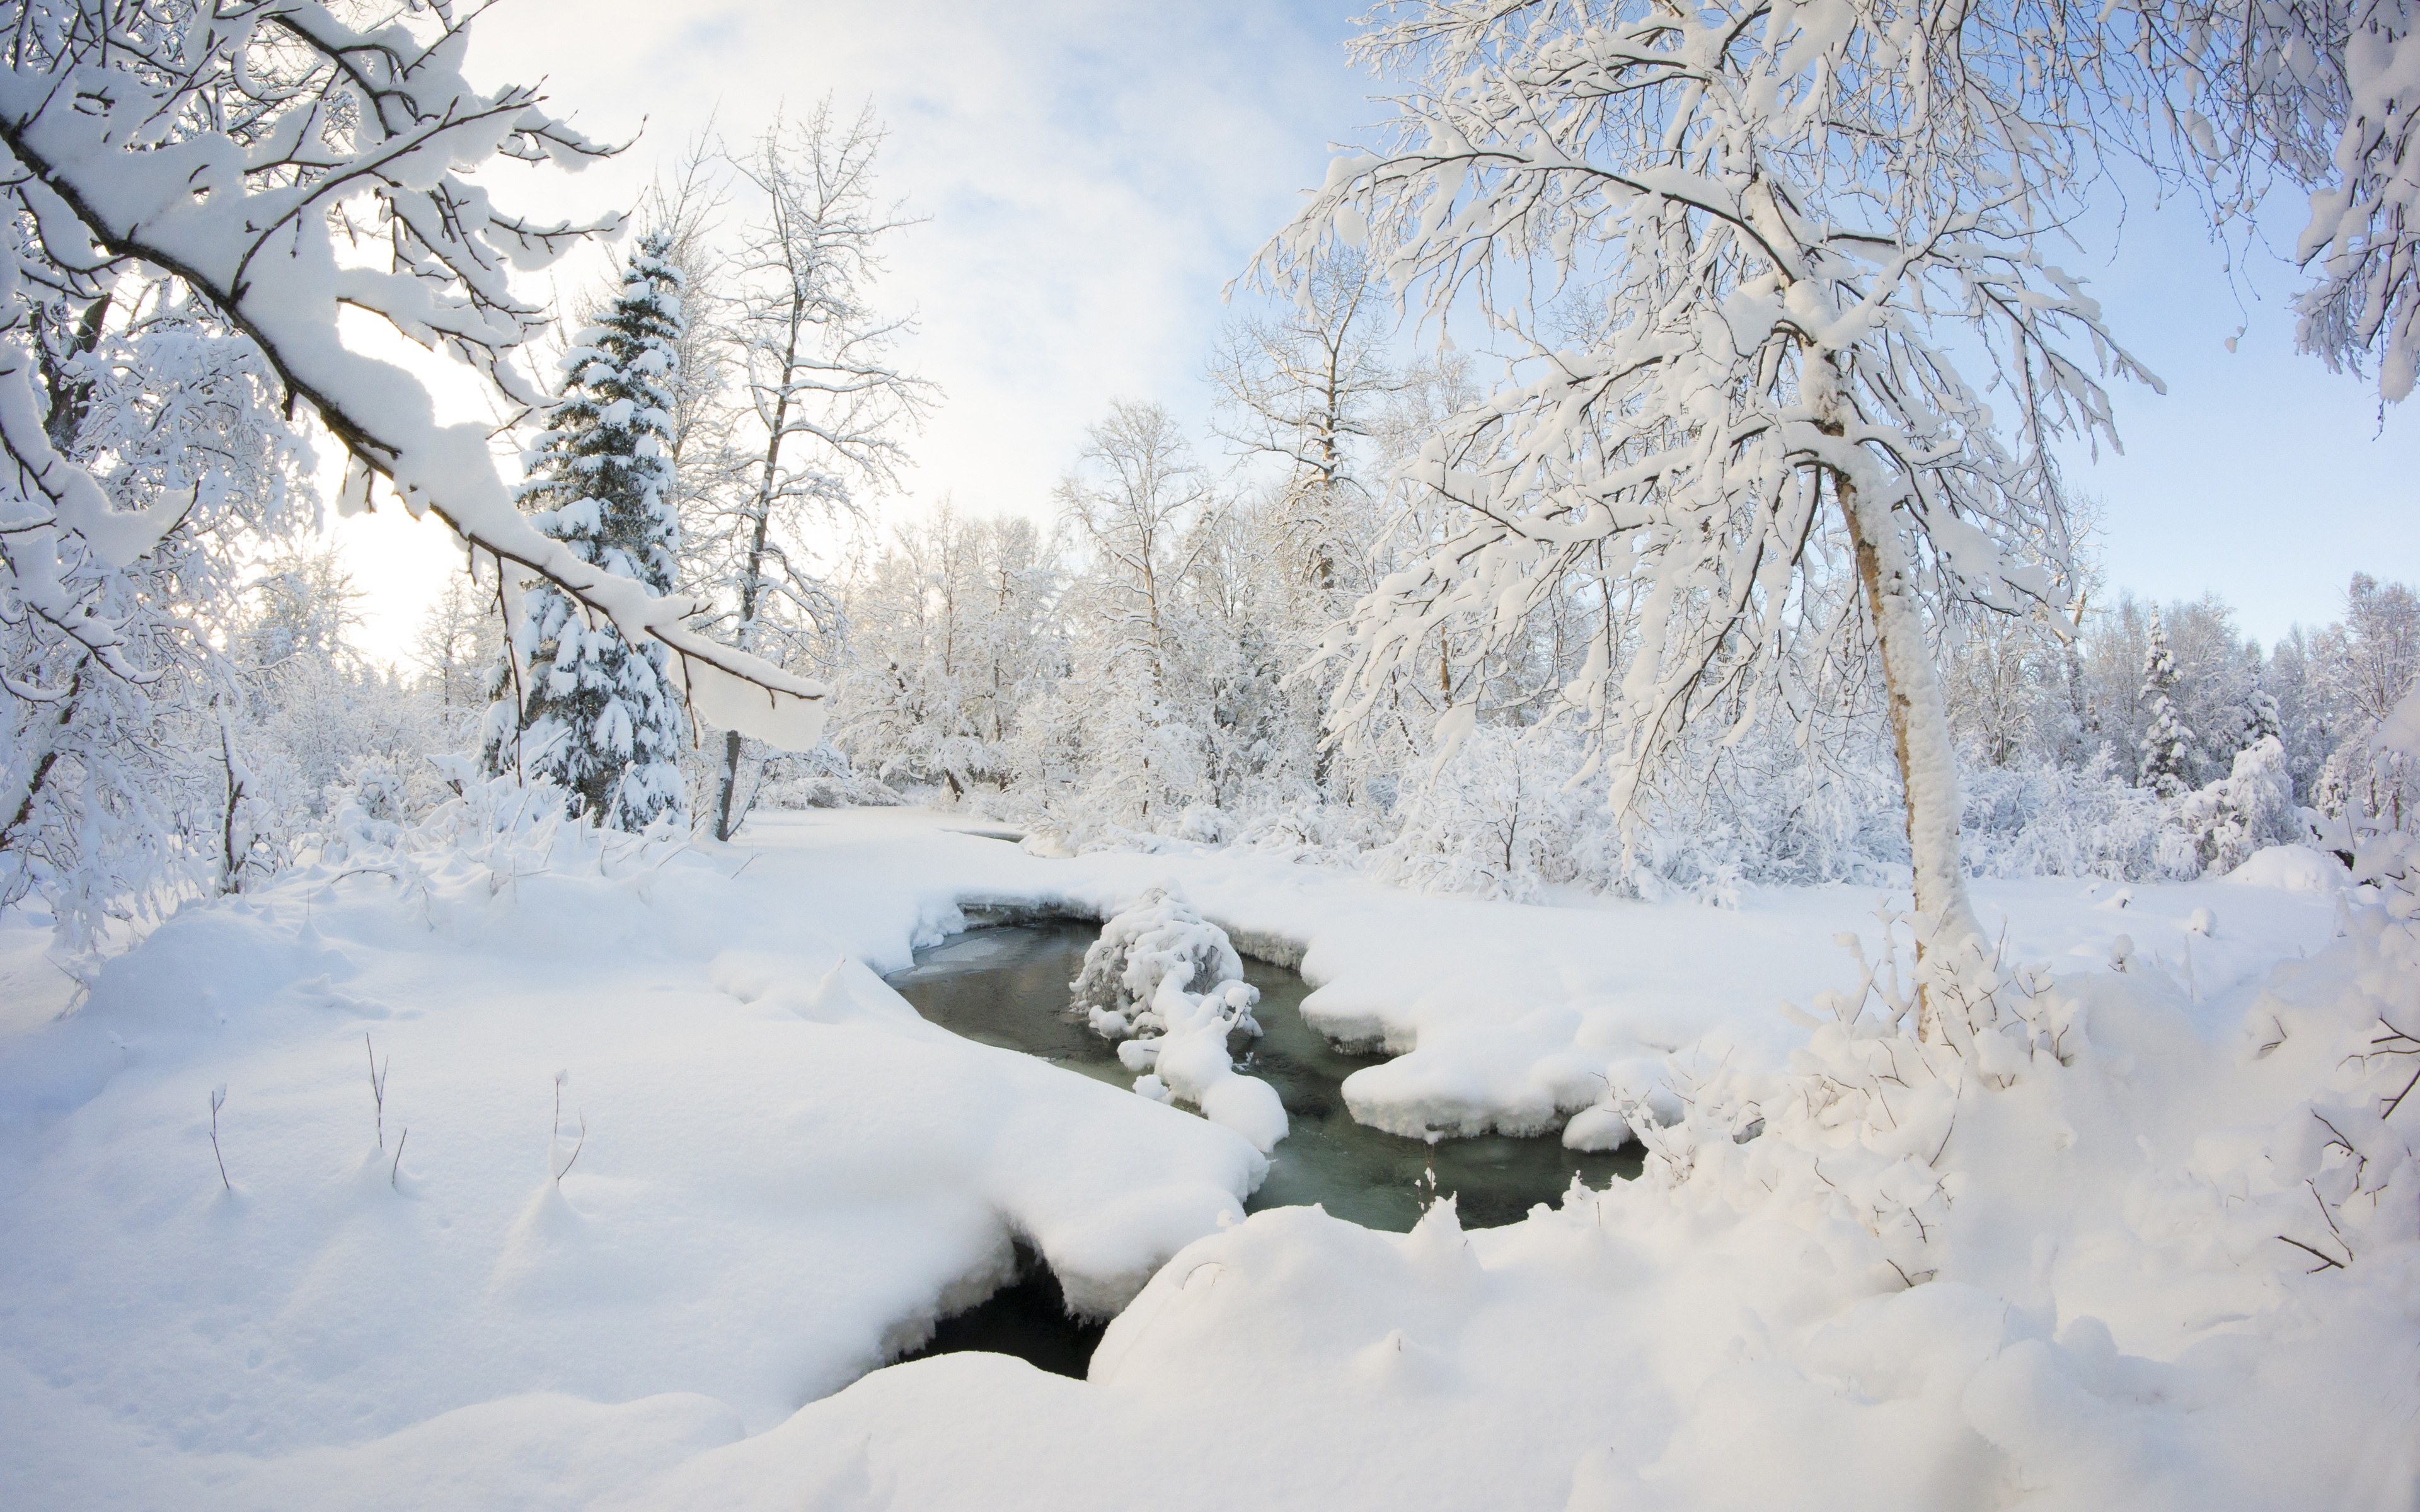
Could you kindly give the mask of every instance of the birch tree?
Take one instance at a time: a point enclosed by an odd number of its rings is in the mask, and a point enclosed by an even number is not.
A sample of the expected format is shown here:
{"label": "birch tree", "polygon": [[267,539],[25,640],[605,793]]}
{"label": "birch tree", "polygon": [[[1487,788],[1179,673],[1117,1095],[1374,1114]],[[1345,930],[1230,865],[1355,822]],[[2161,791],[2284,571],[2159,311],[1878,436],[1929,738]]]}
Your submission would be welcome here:
{"label": "birch tree", "polygon": [[[864,497],[894,487],[907,458],[905,437],[938,396],[934,386],[897,366],[892,353],[909,323],[876,314],[869,302],[886,238],[908,224],[901,209],[877,198],[873,173],[883,134],[869,110],[844,120],[826,100],[802,123],[777,122],[731,163],[756,209],[729,268],[728,343],[746,390],[758,451],[747,481],[720,502],[701,499],[691,578],[710,586],[716,601],[707,628],[739,651],[787,666],[829,654],[834,606],[800,531],[851,513]],[[714,834],[727,840],[745,815],[743,729],[725,727],[715,801]]]}
{"label": "birch tree", "polygon": [[1378,489],[1366,455],[1387,399],[1405,386],[1388,360],[1386,320],[1390,313],[1363,254],[1349,250],[1327,253],[1308,269],[1299,301],[1228,325],[1208,367],[1218,403],[1215,431],[1244,457],[1269,459],[1284,471],[1276,495],[1297,540],[1304,583],[1321,594],[1338,587],[1344,537],[1362,533],[1353,527],[1377,504]]}
{"label": "birch tree", "polygon": [[[1404,486],[1450,503],[1453,530],[1421,563],[1381,582],[1324,648],[1347,667],[1331,716],[1346,731],[1366,725],[1395,671],[1461,627],[1479,655],[1507,651],[1576,578],[1600,605],[1595,647],[1558,701],[1595,744],[1621,809],[1699,710],[1743,690],[1790,700],[1791,648],[1808,639],[1877,650],[1905,799],[1916,905],[1941,945],[1978,936],[1959,858],[1959,798],[1928,600],[2015,614],[2058,607],[2070,533],[2053,446],[2113,439],[2104,376],[2149,377],[2116,345],[2081,282],[2045,260],[2044,233],[2088,182],[2093,50],[2064,46],[2024,7],[1931,8],[1873,0],[1780,8],[1559,0],[1515,6],[1437,0],[1395,11],[1355,41],[1356,55],[1402,83],[1392,136],[1378,152],[1340,157],[1304,211],[1262,255],[1264,275],[1299,288],[1328,246],[1358,246],[1437,323],[1466,303],[1506,348],[1512,380],[1445,424],[1402,475]],[[1809,612],[1806,579],[1853,572],[1859,612]],[[1482,713],[1475,688],[1443,717],[1449,741]]]}

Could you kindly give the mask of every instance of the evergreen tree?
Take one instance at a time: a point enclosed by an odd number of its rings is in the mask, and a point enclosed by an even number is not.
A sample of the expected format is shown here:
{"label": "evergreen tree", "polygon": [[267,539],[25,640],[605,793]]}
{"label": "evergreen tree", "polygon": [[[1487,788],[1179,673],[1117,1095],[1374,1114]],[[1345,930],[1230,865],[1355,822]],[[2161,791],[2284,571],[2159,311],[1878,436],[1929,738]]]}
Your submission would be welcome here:
{"label": "evergreen tree", "polygon": [[2174,799],[2194,789],[2193,774],[2195,764],[2194,734],[2176,710],[2175,698],[2179,678],[2164,625],[2155,606],[2151,611],[2142,699],[2150,719],[2142,742],[2139,785],[2152,789],[2162,799]]}
{"label": "evergreen tree", "polygon": [[2264,739],[2277,739],[2283,745],[2285,730],[2278,701],[2264,689],[2256,686],[2248,698],[2244,713],[2243,744],[2247,748]]}
{"label": "evergreen tree", "polygon": [[[673,500],[672,412],[683,323],[680,274],[668,259],[671,237],[659,230],[645,237],[630,259],[619,295],[563,358],[564,384],[544,431],[524,457],[529,475],[520,501],[542,532],[563,542],[582,560],[663,594],[672,589],[679,530]],[[685,817],[685,790],[676,756],[686,733],[686,708],[669,682],[662,644],[633,648],[609,624],[597,623],[551,584],[526,595],[484,754],[489,770],[547,776],[568,791],[570,809],[611,828],[636,831],[662,816]]]}

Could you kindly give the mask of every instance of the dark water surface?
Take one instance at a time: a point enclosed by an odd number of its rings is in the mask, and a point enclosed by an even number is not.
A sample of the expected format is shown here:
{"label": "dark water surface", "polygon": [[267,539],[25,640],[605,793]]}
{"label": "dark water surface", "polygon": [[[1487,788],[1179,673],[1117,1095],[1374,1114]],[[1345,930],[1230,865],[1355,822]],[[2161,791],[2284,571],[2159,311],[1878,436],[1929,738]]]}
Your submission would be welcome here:
{"label": "dark water surface", "polygon": [[[1289,1114],[1291,1133],[1273,1151],[1270,1174],[1246,1209],[1318,1203],[1333,1215],[1380,1229],[1407,1231],[1434,1193],[1458,1196],[1458,1217],[1466,1228],[1517,1222],[1534,1203],[1558,1201],[1575,1175],[1594,1186],[1637,1174],[1641,1155],[1635,1145],[1609,1155],[1566,1151],[1555,1135],[1526,1139],[1492,1136],[1429,1143],[1394,1136],[1352,1121],[1340,1087],[1344,1077],[1387,1057],[1341,1053],[1302,1020],[1298,1007],[1309,986],[1291,970],[1247,958],[1246,976],[1262,993],[1254,1014],[1265,1032],[1247,1048],[1238,1069],[1270,1083]],[[926,1019],[973,1041],[1031,1054],[1124,1089],[1134,1082],[1108,1041],[1069,1011],[1070,990],[1098,927],[1078,923],[992,927],[960,933],[916,953],[914,965],[887,979]],[[1106,1325],[1068,1317],[1057,1280],[1038,1257],[1019,1247],[1017,1280],[977,1306],[940,1322],[934,1337],[906,1360],[970,1350],[1008,1354],[1054,1373],[1081,1378]]]}
{"label": "dark water surface", "polygon": [[[1465,1228],[1517,1222],[1536,1202],[1556,1203],[1576,1176],[1595,1187],[1637,1174],[1641,1154],[1635,1145],[1614,1153],[1585,1154],[1564,1149],[1557,1136],[1448,1139],[1434,1145],[1384,1133],[1352,1121],[1340,1087],[1346,1075],[1388,1057],[1342,1053],[1303,1021],[1298,1007],[1309,986],[1292,970],[1247,958],[1246,977],[1262,994],[1254,1014],[1265,1032],[1245,1050],[1237,1070],[1270,1083],[1288,1112],[1292,1132],[1273,1151],[1268,1180],[1247,1203],[1248,1210],[1317,1203],[1331,1214],[1378,1229],[1406,1231],[1415,1224],[1431,1193],[1458,1196],[1458,1214]],[[1091,924],[1060,923],[984,929],[961,933],[917,953],[913,967],[887,979],[925,1018],[970,1039],[1042,1057],[1071,1071],[1125,1088],[1136,1079],[1117,1059],[1115,1046],[1069,1012],[1069,988],[1098,929]]]}

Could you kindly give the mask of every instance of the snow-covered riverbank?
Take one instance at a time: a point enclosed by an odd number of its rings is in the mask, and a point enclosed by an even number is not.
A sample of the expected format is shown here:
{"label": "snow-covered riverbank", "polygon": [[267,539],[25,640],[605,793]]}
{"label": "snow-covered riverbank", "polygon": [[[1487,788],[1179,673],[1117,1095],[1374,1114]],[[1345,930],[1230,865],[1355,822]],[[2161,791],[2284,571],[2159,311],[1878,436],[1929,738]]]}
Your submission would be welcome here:
{"label": "snow-covered riverbank", "polygon": [[[382,876],[296,877],[249,902],[191,910],[111,967],[73,1017],[7,1016],[0,1078],[0,1501],[25,1506],[1053,1505],[1794,1506],[2381,1504],[2410,1484],[2412,1246],[2309,1281],[2281,1244],[2245,1251],[2211,1210],[2226,1179],[2327,1072],[2319,1017],[2292,1052],[2254,1057],[2238,1041],[2253,1004],[2303,1032],[2295,1003],[2350,990],[2333,955],[2263,1000],[2271,965],[2328,945],[2333,896],[2212,883],[2176,887],[1986,883],[1978,897],[2010,953],[2076,972],[2094,1056],[2018,1089],[1964,1126],[1967,1180],[1931,1285],[1886,1285],[1861,1235],[1734,1197],[1711,1203],[1638,1184],[1469,1236],[1443,1211],[1400,1240],[1292,1209],[1234,1222],[1260,1159],[1238,1135],[1185,1113],[929,1027],[877,980],[985,902],[1102,913],[1167,880],[1245,941],[1299,952],[1324,1023],[1410,1051],[1347,1091],[1373,1122],[1534,1127],[1672,1067],[1776,1076],[1809,1037],[1777,1011],[1851,978],[1835,933],[1874,928],[1869,892],[1750,892],[1738,911],[1630,903],[1549,909],[1426,898],[1247,853],[1039,858],[928,814],[769,815],[736,848],[575,865],[513,881],[463,862],[409,896]],[[846,1384],[997,1280],[1016,1236],[1031,1241],[1086,1305],[1125,1309],[1082,1383],[995,1357],[946,1356]],[[380,1131],[364,1034],[387,1070]],[[2137,969],[2108,970],[2122,933]]]}

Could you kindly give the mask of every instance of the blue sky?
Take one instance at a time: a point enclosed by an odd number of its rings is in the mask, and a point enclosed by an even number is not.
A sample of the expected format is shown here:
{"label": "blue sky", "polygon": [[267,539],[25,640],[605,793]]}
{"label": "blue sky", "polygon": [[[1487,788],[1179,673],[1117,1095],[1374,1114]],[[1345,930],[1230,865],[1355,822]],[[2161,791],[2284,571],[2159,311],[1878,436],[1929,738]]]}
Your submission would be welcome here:
{"label": "blue sky", "polygon": [[[630,202],[660,160],[714,118],[725,135],[746,137],[781,105],[870,99],[891,128],[883,177],[926,222],[899,238],[884,296],[922,323],[908,360],[948,391],[896,512],[950,493],[963,508],[1047,513],[1049,488],[1111,398],[1156,397],[1198,424],[1207,411],[1201,369],[1226,310],[1219,291],[1323,173],[1330,141],[1353,139],[1385,113],[1341,50],[1360,2],[1053,0],[1011,4],[554,4],[512,0],[479,22],[472,69],[490,82],[545,76],[555,101],[598,137],[641,137],[626,157],[583,176],[532,184],[531,208],[578,213]],[[2420,412],[2389,413],[2381,432],[2372,391],[2291,352],[2290,271],[2256,255],[2236,285],[2268,296],[2242,309],[2191,206],[2150,212],[2135,202],[2119,249],[2072,260],[2092,278],[2121,334],[2168,384],[2165,397],[2130,387],[2116,399],[2126,455],[2074,461],[2075,481],[2107,501],[2102,551],[2113,583],[2164,599],[2218,592],[2261,639],[2333,617],[2352,570],[2420,580]],[[398,655],[452,559],[441,530],[382,518],[342,527],[356,571],[372,592],[369,640],[380,655]],[[2223,343],[2248,323],[2235,354]]]}

